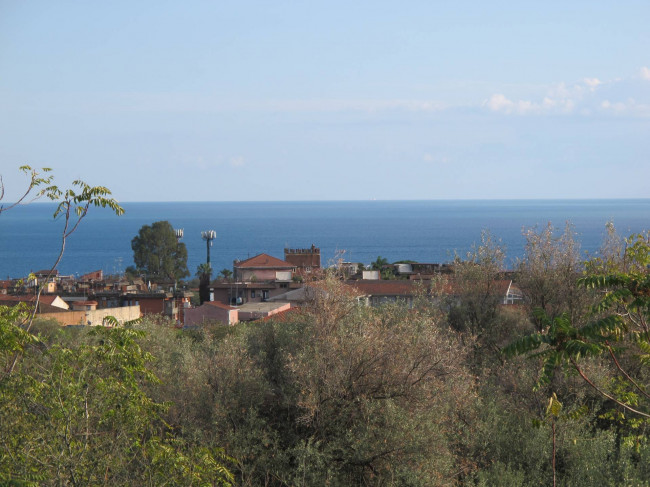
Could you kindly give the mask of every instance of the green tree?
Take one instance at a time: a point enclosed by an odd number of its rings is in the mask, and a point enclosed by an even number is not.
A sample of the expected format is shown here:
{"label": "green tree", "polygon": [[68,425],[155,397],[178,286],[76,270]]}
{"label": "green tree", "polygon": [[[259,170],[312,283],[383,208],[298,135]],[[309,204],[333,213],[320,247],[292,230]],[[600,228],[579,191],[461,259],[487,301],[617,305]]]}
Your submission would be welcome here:
{"label": "green tree", "polygon": [[0,444],[0,485],[127,485],[135,478],[141,479],[143,485],[161,485],[166,482],[176,485],[229,485],[231,476],[221,463],[228,460],[221,450],[191,444],[172,433],[162,417],[169,405],[153,401],[143,387],[148,384],[159,382],[146,365],[154,358],[140,348],[139,341],[145,336],[143,331],[118,326],[113,328],[95,327],[81,337],[81,344],[69,346],[54,342],[47,347],[36,337],[19,366],[13,373],[0,381],[0,420],[4,439]]}
{"label": "green tree", "polygon": [[199,300],[200,304],[210,300],[210,286],[211,266],[207,263],[201,263],[197,268],[196,274],[199,279]]}
{"label": "green tree", "polygon": [[150,226],[146,224],[140,228],[137,236],[133,238],[131,245],[134,252],[134,261],[138,270],[151,278],[177,280],[189,276],[187,265],[187,251],[184,243],[178,242],[173,228],[168,221],[157,221]]}
{"label": "green tree", "polygon": [[226,280],[230,279],[232,276],[232,271],[226,268],[224,268],[219,272],[219,276]]}
{"label": "green tree", "polygon": [[200,383],[211,384],[213,405],[201,408],[211,412],[210,424],[238,461],[237,476],[239,485],[325,485],[338,486],[361,485],[451,485],[460,466],[455,464],[454,443],[471,419],[468,406],[475,396],[471,377],[463,364],[465,355],[456,336],[435,325],[428,315],[397,305],[376,309],[358,305],[354,292],[331,275],[312,289],[309,302],[302,311],[285,317],[282,321],[238,325],[198,364],[208,374]]}
{"label": "green tree", "polygon": [[197,266],[197,270],[195,275],[200,278],[205,275],[209,275],[211,272],[211,267],[206,263],[202,263]]}
{"label": "green tree", "polygon": [[[159,382],[147,365],[154,358],[139,347],[144,332],[120,325],[114,318],[106,318],[107,327],[97,327],[86,333],[80,330],[52,330],[45,336],[39,333],[40,324],[33,326],[35,309],[21,305],[13,307],[0,306],[0,478],[0,485],[126,485],[137,479],[141,485],[230,485],[232,477],[222,463],[230,461],[220,449],[191,443],[172,429],[162,416],[169,405],[153,400],[143,387]],[[61,260],[68,237],[75,231],[91,206],[107,207],[119,215],[123,210],[104,187],[93,187],[77,180],[65,191],[51,184],[52,176],[42,177],[38,172],[25,165],[22,170],[31,177],[28,188],[19,201],[32,197],[44,196],[58,203],[53,217],[62,220],[61,248],[51,274]],[[0,175],[0,201],[5,193]],[[0,213],[12,208],[13,204],[0,209]]]}
{"label": "green tree", "polygon": [[[540,332],[526,336],[510,344],[504,351],[509,355],[533,355],[543,357],[541,373],[538,386],[550,383],[556,368],[565,366],[573,370],[591,387],[604,398],[610,401],[622,412],[632,413],[643,418],[650,419],[650,393],[647,383],[650,358],[650,238],[648,234],[632,236],[626,240],[627,246],[618,267],[602,266],[600,262],[587,266],[588,269],[605,269],[607,273],[591,272],[577,281],[580,287],[599,291],[601,297],[591,313],[591,321],[582,327],[579,321],[573,321],[570,314],[566,312],[559,316],[551,317],[541,307],[535,313],[542,327]],[[599,380],[589,376],[587,359],[601,357],[609,361],[612,372]]]}
{"label": "green tree", "polygon": [[[101,186],[91,186],[80,180],[75,180],[70,188],[64,190],[53,184],[54,177],[50,168],[34,169],[27,165],[18,168],[25,174],[29,176],[29,182],[25,190],[16,202],[6,207],[0,205],[0,216],[3,212],[13,208],[19,204],[32,201],[44,197],[57,203],[53,218],[62,221],[59,252],[44,283],[48,281],[62,259],[68,239],[76,230],[89,211],[91,207],[108,208],[117,215],[123,214],[124,210],[115,199],[110,197],[111,192],[108,188]],[[38,301],[43,290],[41,285],[37,291],[35,304],[27,315],[20,313],[14,317],[11,310],[7,309],[0,311],[0,319],[5,318],[5,324],[0,324],[0,330],[4,333],[0,339],[0,347],[5,339],[14,344],[14,353],[9,365],[6,369],[7,373],[11,373],[22,353],[21,340],[27,338],[36,314]],[[0,203],[4,197],[5,193],[4,183],[0,174]],[[20,334],[19,329],[24,330],[24,335],[16,340],[6,338],[13,334],[16,338]]]}
{"label": "green tree", "polygon": [[387,259],[380,256],[379,255],[375,261],[371,263],[371,266],[372,270],[379,270],[381,271],[384,267],[388,265],[389,263]]}

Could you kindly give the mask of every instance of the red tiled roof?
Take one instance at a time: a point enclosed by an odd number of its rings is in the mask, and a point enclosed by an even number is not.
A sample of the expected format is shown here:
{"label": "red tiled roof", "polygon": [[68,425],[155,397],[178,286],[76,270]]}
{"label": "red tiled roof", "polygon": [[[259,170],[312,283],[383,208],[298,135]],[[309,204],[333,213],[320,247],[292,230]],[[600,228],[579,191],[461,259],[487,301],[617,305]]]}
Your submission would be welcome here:
{"label": "red tiled roof", "polygon": [[496,290],[498,295],[505,296],[507,293],[512,281],[510,280],[495,280],[493,284],[494,284]]}
{"label": "red tiled roof", "polygon": [[204,304],[216,307],[227,310],[232,310],[239,309],[219,302],[213,301],[207,302],[207,300]]}
{"label": "red tiled roof", "polygon": [[457,289],[453,282],[446,280],[434,283],[411,280],[358,280],[354,281],[348,281],[348,285],[354,287],[361,293],[366,295],[381,296],[411,296],[418,292],[418,286],[422,286],[423,290],[429,293],[433,292],[447,294],[451,295],[456,293]]}
{"label": "red tiled roof", "polygon": [[246,260],[235,263],[234,266],[238,268],[293,268],[293,265],[283,260],[276,258],[264,253],[263,253]]}
{"label": "red tiled roof", "polygon": [[[0,301],[9,302],[35,302],[35,295],[0,295]],[[39,300],[39,302],[44,304],[51,305],[55,301],[58,296],[54,295],[42,295]]]}
{"label": "red tiled roof", "polygon": [[82,281],[97,280],[103,280],[103,270],[97,270],[99,271],[94,271],[83,275],[78,279]]}

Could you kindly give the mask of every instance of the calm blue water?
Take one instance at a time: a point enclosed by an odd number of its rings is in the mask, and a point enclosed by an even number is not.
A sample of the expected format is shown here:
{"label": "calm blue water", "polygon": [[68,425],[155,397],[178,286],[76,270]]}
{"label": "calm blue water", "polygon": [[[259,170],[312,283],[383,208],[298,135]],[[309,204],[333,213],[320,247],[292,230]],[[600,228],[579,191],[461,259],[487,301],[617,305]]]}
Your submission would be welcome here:
{"label": "calm blue water", "polygon": [[[573,224],[583,251],[596,252],[602,239],[606,222],[612,220],[623,236],[650,228],[650,199],[636,200],[417,201],[319,202],[227,202],[183,203],[124,203],[125,215],[117,217],[104,210],[92,210],[69,241],[59,270],[64,274],[81,274],[100,269],[107,273],[120,272],[133,263],[130,242],[141,226],[166,219],[176,228],[183,228],[188,252],[188,269],[193,274],[206,257],[206,246],[200,235],[201,230],[214,229],[218,234],[210,253],[213,269],[232,268],[233,259],[242,259],[264,252],[283,259],[283,247],[303,248],[314,244],[321,249],[323,264],[334,258],[337,251],[345,250],[345,261],[370,263],[380,255],[391,261],[410,259],[421,262],[443,262],[451,260],[455,251],[464,254],[478,241],[482,230],[487,229],[503,241],[511,261],[523,255],[522,229],[551,223],[561,230],[567,221]],[[0,278],[25,276],[28,272],[51,267],[60,244],[61,221],[52,221],[53,204],[35,203],[0,214]]]}

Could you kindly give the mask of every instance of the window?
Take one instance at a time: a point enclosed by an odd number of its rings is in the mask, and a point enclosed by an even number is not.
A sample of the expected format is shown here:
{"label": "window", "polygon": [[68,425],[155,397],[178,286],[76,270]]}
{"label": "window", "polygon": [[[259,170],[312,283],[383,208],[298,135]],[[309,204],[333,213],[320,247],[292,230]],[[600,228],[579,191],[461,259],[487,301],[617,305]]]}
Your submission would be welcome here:
{"label": "window", "polygon": [[255,290],[251,290],[250,294],[251,298],[255,298],[256,296]]}

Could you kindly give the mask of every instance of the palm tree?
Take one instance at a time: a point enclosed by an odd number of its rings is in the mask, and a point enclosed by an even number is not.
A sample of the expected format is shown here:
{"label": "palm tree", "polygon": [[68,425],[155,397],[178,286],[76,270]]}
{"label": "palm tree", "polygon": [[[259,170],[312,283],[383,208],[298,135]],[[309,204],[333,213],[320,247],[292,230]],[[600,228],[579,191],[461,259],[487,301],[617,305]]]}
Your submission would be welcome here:
{"label": "palm tree", "polygon": [[379,270],[381,271],[383,267],[389,264],[388,260],[387,259],[380,256],[378,256],[376,260],[371,264],[373,270]]}

